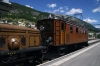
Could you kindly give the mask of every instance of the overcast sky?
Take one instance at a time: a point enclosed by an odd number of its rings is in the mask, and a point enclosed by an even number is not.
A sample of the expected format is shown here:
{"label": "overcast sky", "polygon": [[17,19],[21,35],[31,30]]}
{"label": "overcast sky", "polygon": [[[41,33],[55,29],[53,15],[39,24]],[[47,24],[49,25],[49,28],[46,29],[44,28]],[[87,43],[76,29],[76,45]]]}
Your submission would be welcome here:
{"label": "overcast sky", "polygon": [[[78,13],[82,13],[83,17],[83,20],[92,24],[100,24],[100,0],[10,0],[11,2],[15,2],[23,5],[30,8],[38,10],[43,12],[47,12],[56,14],[69,15],[74,16],[74,14]],[[77,17],[81,19],[82,19],[81,16],[77,15],[79,16],[75,16]],[[98,27],[100,27],[100,25],[95,26]]]}

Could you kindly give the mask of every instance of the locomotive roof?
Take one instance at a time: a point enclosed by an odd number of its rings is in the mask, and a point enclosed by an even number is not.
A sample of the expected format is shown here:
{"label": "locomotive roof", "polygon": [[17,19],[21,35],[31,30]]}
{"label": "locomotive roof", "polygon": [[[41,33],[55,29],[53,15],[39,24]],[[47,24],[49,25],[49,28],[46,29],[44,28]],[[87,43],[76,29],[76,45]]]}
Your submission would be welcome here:
{"label": "locomotive roof", "polygon": [[43,19],[38,21],[47,20],[61,20],[66,23],[71,25],[74,26],[85,28],[84,25],[80,24],[76,22],[73,22],[70,20],[67,21],[62,19]]}
{"label": "locomotive roof", "polygon": [[17,30],[29,30],[36,31],[40,31],[38,29],[34,29],[21,26],[14,25],[4,24],[0,24],[0,30],[1,28],[4,29],[10,29],[14,30],[12,29]]}

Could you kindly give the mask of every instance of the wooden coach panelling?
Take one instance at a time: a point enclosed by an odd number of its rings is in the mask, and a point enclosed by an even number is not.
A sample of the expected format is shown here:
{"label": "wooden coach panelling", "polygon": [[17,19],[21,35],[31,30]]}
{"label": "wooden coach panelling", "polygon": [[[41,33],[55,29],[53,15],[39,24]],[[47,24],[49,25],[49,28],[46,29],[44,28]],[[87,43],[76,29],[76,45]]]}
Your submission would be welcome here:
{"label": "wooden coach panelling", "polygon": [[65,36],[66,38],[66,33],[65,35],[66,31],[65,32],[66,28],[65,29],[66,26],[64,21],[63,20],[59,21],[61,22],[61,45],[64,45],[65,43],[65,38],[66,40]]}
{"label": "wooden coach panelling", "polygon": [[29,40],[29,46],[31,47],[35,46],[39,46],[40,44],[40,36],[39,35],[35,36],[37,35],[30,35]]}
{"label": "wooden coach panelling", "polygon": [[65,38],[66,43],[64,44],[68,44],[70,41],[70,25],[69,24],[65,24],[66,26],[66,31],[65,29],[66,33],[66,36],[65,34],[66,40]]}
{"label": "wooden coach panelling", "polygon": [[61,24],[60,24],[59,20],[54,20],[54,34],[55,32],[54,37],[54,41],[55,39],[54,44],[56,45],[60,45],[60,39],[61,41],[60,37],[61,39],[60,35],[61,33],[60,32],[61,28]]}
{"label": "wooden coach panelling", "polygon": [[[54,33],[55,33],[54,37],[55,43],[53,43],[57,46],[60,45],[64,45],[66,41],[65,38],[66,40],[66,35],[65,37],[66,33],[65,28],[66,30],[65,26],[67,26],[64,24],[66,23],[61,20],[55,20],[54,23]],[[62,29],[63,26],[63,31]],[[63,24],[63,25],[62,26],[62,24]]]}
{"label": "wooden coach panelling", "polygon": [[[86,30],[84,28],[77,26],[74,27],[75,29],[73,36],[74,35],[73,37],[76,37],[72,40],[75,40],[73,41],[74,43],[73,44],[77,43],[86,42],[88,41],[86,35],[88,34],[82,33],[82,30]],[[77,31],[76,28],[78,29],[78,32],[75,31]]]}
{"label": "wooden coach panelling", "polygon": [[61,43],[62,45],[65,44],[65,31],[61,31]]}
{"label": "wooden coach panelling", "polygon": [[[66,45],[71,44],[80,43],[81,42],[85,42],[88,40],[87,37],[88,39],[87,34],[83,33],[82,35],[82,29],[86,30],[85,31],[87,30],[83,28],[76,25],[77,26],[66,23],[66,33],[65,37],[66,35],[65,39],[66,43],[65,42]],[[70,31],[70,27],[72,27],[73,28],[72,33]],[[78,28],[78,32],[76,32],[76,28]]]}
{"label": "wooden coach panelling", "polygon": [[34,46],[34,40],[35,40],[34,36],[30,36],[29,39],[29,43],[30,41],[29,46]]}

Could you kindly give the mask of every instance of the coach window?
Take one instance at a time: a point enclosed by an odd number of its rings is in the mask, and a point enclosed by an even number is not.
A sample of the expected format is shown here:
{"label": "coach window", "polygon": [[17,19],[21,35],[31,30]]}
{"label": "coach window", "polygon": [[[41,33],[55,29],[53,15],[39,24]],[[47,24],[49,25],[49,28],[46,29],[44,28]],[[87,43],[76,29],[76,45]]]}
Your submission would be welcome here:
{"label": "coach window", "polygon": [[64,30],[64,23],[62,23],[61,26],[61,30]]}
{"label": "coach window", "polygon": [[51,22],[49,21],[47,22],[45,22],[45,30],[51,30],[52,29],[51,26]]}
{"label": "coach window", "polygon": [[71,25],[70,29],[70,33],[73,33],[73,27]]}
{"label": "coach window", "polygon": [[76,34],[78,34],[78,28],[76,28]]}
{"label": "coach window", "polygon": [[84,33],[85,35],[85,31],[84,29]]}
{"label": "coach window", "polygon": [[82,34],[84,34],[84,30],[82,28]]}

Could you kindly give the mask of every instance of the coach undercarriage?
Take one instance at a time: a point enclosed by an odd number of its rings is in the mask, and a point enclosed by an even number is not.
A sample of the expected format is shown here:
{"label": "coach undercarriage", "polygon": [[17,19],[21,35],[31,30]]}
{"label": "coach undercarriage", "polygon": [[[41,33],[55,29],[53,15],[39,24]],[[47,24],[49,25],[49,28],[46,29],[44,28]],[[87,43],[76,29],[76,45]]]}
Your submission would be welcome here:
{"label": "coach undercarriage", "polygon": [[50,46],[49,45],[47,54],[51,54],[54,53],[60,56],[67,54],[71,52],[82,48],[88,46],[88,43],[86,42],[83,42],[74,44],[65,45],[65,44],[61,46]]}

